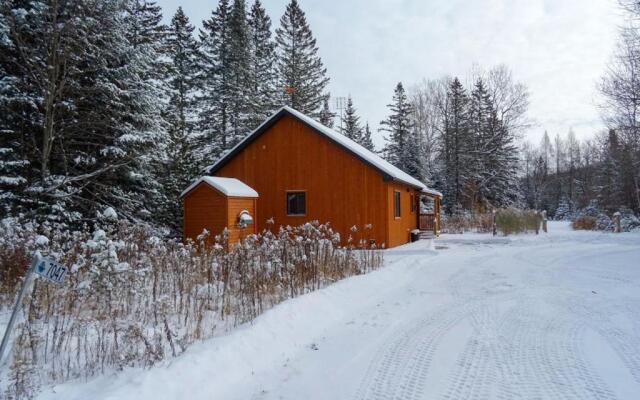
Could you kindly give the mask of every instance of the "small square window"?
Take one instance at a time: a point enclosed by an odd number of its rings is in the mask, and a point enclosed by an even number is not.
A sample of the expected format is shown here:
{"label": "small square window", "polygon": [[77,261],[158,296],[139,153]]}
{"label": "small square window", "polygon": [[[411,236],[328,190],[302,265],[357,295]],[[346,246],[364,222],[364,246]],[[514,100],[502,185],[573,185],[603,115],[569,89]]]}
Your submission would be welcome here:
{"label": "small square window", "polygon": [[300,191],[292,191],[287,193],[287,215],[292,216],[302,216],[306,215],[306,192]]}
{"label": "small square window", "polygon": [[400,205],[401,197],[401,193],[398,191],[394,191],[394,217],[396,218],[400,218],[401,216],[401,203]]}

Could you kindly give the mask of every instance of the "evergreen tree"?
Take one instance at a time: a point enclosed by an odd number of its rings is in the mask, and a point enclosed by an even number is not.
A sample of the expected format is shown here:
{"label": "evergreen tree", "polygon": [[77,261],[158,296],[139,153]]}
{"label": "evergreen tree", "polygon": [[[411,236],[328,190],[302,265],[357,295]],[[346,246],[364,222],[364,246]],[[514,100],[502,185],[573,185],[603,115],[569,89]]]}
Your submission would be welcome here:
{"label": "evergreen tree", "polygon": [[277,99],[278,92],[277,87],[277,78],[275,44],[272,38],[270,18],[259,0],[255,0],[251,8],[248,21],[250,49],[249,72],[249,124],[251,129],[255,128],[267,118],[279,105]]}
{"label": "evergreen tree", "polygon": [[206,163],[212,163],[225,150],[231,147],[233,141],[231,137],[230,106],[234,93],[230,71],[231,59],[230,54],[229,35],[229,0],[220,0],[218,6],[209,19],[204,21],[200,31],[201,53],[200,65],[202,70],[200,104],[199,125],[203,135],[204,153],[207,154]]}
{"label": "evergreen tree", "polygon": [[485,167],[488,163],[495,145],[492,141],[490,122],[491,115],[493,111],[491,100],[482,80],[478,78],[469,97],[467,129],[471,146],[466,146],[467,152],[467,162],[474,163],[465,169],[469,172],[465,177],[467,183],[463,190],[467,193],[464,195],[474,203],[468,205],[474,208],[486,202],[486,196],[489,189],[486,181],[494,171],[487,171]]}
{"label": "evergreen tree", "polygon": [[301,112],[318,119],[326,96],[325,91],[329,81],[324,67],[318,52],[318,47],[306,20],[305,14],[301,9],[297,0],[291,0],[286,9],[285,13],[280,20],[280,26],[276,31],[276,40],[277,44],[279,81],[284,91],[284,103]]}
{"label": "evergreen tree", "polygon": [[373,142],[372,139],[372,134],[369,125],[368,121],[365,125],[364,131],[362,136],[362,140],[360,144],[364,146],[366,148],[371,151],[375,151],[375,147]]}
{"label": "evergreen tree", "polygon": [[140,153],[131,165],[137,173],[131,177],[131,184],[138,186],[138,190],[145,192],[145,212],[151,213],[162,208],[167,203],[166,192],[162,182],[164,175],[156,166],[162,161],[163,152],[158,150],[167,142],[167,121],[163,120],[165,108],[170,107],[170,89],[165,78],[169,66],[163,53],[167,32],[167,28],[162,22],[162,9],[154,1],[140,0],[128,0],[123,3],[126,11],[124,21],[126,28],[125,35],[137,60],[141,80],[140,83],[150,95],[148,99],[153,102],[153,106],[148,109],[154,112],[152,129],[157,138],[153,143],[154,151]]}
{"label": "evergreen tree", "polygon": [[2,205],[0,209],[0,218],[21,211],[23,200],[23,190],[26,186],[29,172],[29,155],[27,137],[27,133],[37,128],[38,111],[36,104],[38,104],[37,94],[31,90],[27,91],[28,86],[26,72],[19,65],[19,51],[11,37],[9,20],[12,16],[11,3],[7,2],[0,6],[0,201]]}
{"label": "evergreen tree", "polygon": [[138,48],[142,46],[150,46],[158,50],[166,33],[166,27],[161,24],[162,18],[162,11],[160,6],[156,5],[156,2],[144,0],[130,0],[126,3],[127,15],[126,22],[129,26],[126,36],[129,42],[134,48]]}
{"label": "evergreen tree", "polygon": [[479,79],[476,83],[472,92],[469,105],[469,118],[468,129],[473,145],[466,156],[471,156],[467,168],[469,172],[466,176],[468,183],[466,188],[469,192],[466,196],[473,200],[475,207],[502,206],[511,205],[517,198],[517,184],[516,180],[518,151],[514,143],[514,139],[501,119],[490,95],[486,89],[483,81]]}
{"label": "evergreen tree", "polygon": [[446,100],[448,112],[443,120],[442,139],[441,151],[444,162],[445,180],[444,195],[447,200],[445,204],[447,212],[451,213],[456,206],[461,206],[465,200],[464,196],[469,177],[472,173],[472,163],[473,141],[469,134],[468,107],[469,99],[464,88],[457,77],[450,82]]}
{"label": "evergreen tree", "polygon": [[[482,159],[481,187],[485,188],[483,195],[493,207],[503,207],[511,205],[518,201],[519,195],[517,188],[518,156],[518,150],[515,144],[515,138],[498,116],[498,112],[491,103],[487,106],[491,110],[484,142],[482,146],[487,152]],[[536,163],[536,172],[540,169],[542,161],[539,157]],[[536,175],[536,184],[539,179]]]}
{"label": "evergreen tree", "polygon": [[245,0],[234,0],[231,9],[229,17],[229,63],[228,68],[231,87],[231,93],[229,106],[229,118],[231,133],[231,140],[228,146],[232,147],[248,133],[252,125],[250,111],[250,101],[251,87],[252,83],[250,79],[250,42]]}
{"label": "evergreen tree", "polygon": [[[2,105],[9,105],[7,120],[12,128],[11,134],[22,138],[19,152],[28,162],[28,169],[25,173],[24,201],[43,218],[57,218],[68,220],[95,216],[95,211],[109,205],[119,208],[121,214],[133,219],[147,216],[145,176],[141,176],[139,167],[148,151],[158,139],[158,108],[155,102],[155,93],[145,77],[149,61],[145,54],[138,52],[129,40],[130,21],[121,1],[90,2],[76,0],[52,4],[38,1],[6,2],[2,4],[2,13],[9,26],[9,34],[3,37],[2,68],[8,72],[13,85],[9,96],[3,96]],[[17,125],[12,122],[29,117],[29,123]]]}
{"label": "evergreen tree", "polygon": [[199,56],[198,44],[193,36],[194,28],[180,6],[172,19],[169,27],[164,49],[164,53],[169,62],[166,79],[169,90],[169,100],[165,112],[165,119],[167,123],[167,139],[161,157],[160,179],[165,195],[162,208],[165,212],[159,213],[160,221],[178,231],[180,226],[181,206],[180,193],[197,175],[201,167],[199,160],[202,155],[198,153],[198,139],[196,131],[197,106],[196,97],[198,90],[199,66],[198,62]]}
{"label": "evergreen tree", "polygon": [[326,126],[330,128],[334,128],[334,122],[336,114],[331,111],[329,104],[330,97],[328,94],[323,101],[323,107],[320,113],[319,118],[319,122]]}
{"label": "evergreen tree", "polygon": [[340,130],[342,134],[358,143],[361,143],[363,134],[361,125],[360,124],[360,119],[357,115],[351,96],[348,96],[347,103],[345,110],[341,118]]}
{"label": "evergreen tree", "polygon": [[407,97],[402,83],[398,83],[395,88],[392,103],[388,105],[389,109],[391,113],[388,118],[380,123],[380,130],[388,133],[387,144],[384,150],[385,158],[393,164],[416,178],[421,179],[423,174],[419,154],[419,141],[414,129],[411,115],[412,109]]}

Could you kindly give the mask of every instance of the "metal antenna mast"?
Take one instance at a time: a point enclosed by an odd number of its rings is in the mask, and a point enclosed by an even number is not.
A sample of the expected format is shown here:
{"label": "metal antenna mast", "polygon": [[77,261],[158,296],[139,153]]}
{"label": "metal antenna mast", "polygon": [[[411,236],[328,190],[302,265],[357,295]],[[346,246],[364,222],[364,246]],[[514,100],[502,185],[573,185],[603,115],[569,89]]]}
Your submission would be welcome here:
{"label": "metal antenna mast", "polygon": [[340,125],[340,133],[342,133],[342,131],[343,125],[342,127],[343,119],[343,110],[345,109],[346,105],[346,98],[344,97],[336,97],[335,100],[335,107],[338,111],[339,109]]}

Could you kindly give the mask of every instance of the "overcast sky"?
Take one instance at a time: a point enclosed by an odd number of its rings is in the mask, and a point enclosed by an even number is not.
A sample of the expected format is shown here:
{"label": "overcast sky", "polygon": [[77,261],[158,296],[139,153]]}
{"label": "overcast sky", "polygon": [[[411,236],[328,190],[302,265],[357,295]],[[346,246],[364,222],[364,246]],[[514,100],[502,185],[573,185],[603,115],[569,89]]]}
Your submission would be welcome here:
{"label": "overcast sky", "polygon": [[[335,0],[299,0],[318,43],[321,56],[331,79],[330,90],[333,97],[351,95],[362,119],[370,122],[374,131],[387,112],[386,105],[390,102],[395,84],[401,80],[407,87],[423,79],[437,78],[447,74],[465,77],[474,63],[484,68],[503,63],[510,67],[516,79],[526,84],[531,92],[530,116],[537,123],[526,135],[536,143],[546,128],[553,136],[557,131],[564,135],[572,127],[579,137],[587,137],[602,128],[597,107],[598,99],[596,85],[606,67],[616,41],[617,31],[622,22],[616,0]],[[158,0],[168,20],[180,4],[195,26],[200,27],[202,19],[209,17],[218,1],[176,0]],[[289,0],[262,0],[276,27]]]}

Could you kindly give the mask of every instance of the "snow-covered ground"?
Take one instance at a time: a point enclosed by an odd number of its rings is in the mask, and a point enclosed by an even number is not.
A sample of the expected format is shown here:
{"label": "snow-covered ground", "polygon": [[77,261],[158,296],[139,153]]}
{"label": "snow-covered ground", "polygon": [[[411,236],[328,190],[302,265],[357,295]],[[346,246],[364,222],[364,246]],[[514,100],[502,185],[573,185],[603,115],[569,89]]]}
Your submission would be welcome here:
{"label": "snow-covered ground", "polygon": [[550,223],[550,234],[496,238],[480,234],[446,235],[432,243],[420,242],[387,251],[385,269],[339,282],[326,289],[285,302],[233,333],[191,347],[185,354],[164,365],[147,370],[135,369],[81,383],[73,383],[43,390],[39,399],[117,399],[121,400],[202,399],[450,399],[640,399],[640,234],[573,233],[565,223]]}

